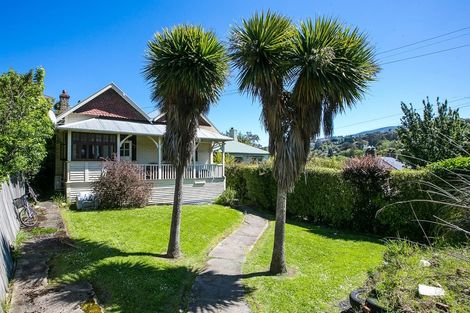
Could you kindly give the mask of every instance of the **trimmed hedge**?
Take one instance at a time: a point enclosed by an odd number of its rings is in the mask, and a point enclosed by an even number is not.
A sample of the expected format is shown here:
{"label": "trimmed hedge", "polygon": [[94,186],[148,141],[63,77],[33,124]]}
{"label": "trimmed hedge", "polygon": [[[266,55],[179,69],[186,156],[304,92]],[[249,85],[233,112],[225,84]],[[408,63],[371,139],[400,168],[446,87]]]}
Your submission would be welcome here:
{"label": "trimmed hedge", "polygon": [[466,174],[470,173],[470,157],[456,157],[441,161],[428,164],[426,168],[432,171],[437,174],[445,174],[453,172],[458,173],[462,172]]}
{"label": "trimmed hedge", "polygon": [[[344,229],[351,229],[362,232],[374,232],[381,235],[405,237],[416,240],[423,240],[423,234],[414,216],[409,203],[396,204],[397,202],[415,199],[427,199],[427,194],[421,190],[420,181],[428,180],[431,176],[427,170],[414,170],[392,171],[389,183],[391,191],[387,196],[385,206],[376,217],[364,224],[353,223],[353,217],[358,210],[355,206],[357,196],[353,185],[342,177],[342,170],[327,168],[308,168],[300,178],[293,191],[288,195],[287,206],[287,212],[291,216],[307,219],[313,222]],[[240,202],[271,211],[275,211],[276,197],[276,185],[271,168],[265,165],[236,165],[226,167],[227,186],[235,190]],[[419,219],[433,219],[433,215],[439,215],[438,209],[433,204],[420,202],[412,205]],[[427,232],[432,232],[432,224],[423,224]]]}

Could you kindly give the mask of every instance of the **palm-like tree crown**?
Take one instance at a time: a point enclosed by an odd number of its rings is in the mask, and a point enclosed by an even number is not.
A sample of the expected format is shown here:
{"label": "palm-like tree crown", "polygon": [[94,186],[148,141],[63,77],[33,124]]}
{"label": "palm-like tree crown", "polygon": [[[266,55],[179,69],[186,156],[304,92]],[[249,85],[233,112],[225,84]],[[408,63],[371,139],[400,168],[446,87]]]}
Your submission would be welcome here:
{"label": "palm-like tree crown", "polygon": [[157,105],[161,112],[166,114],[167,126],[164,145],[166,157],[176,165],[185,166],[189,159],[196,135],[198,117],[202,114],[207,114],[211,104],[217,101],[224,86],[228,72],[228,60],[225,48],[217,39],[213,32],[206,32],[200,26],[183,25],[169,29],[165,29],[160,33],[155,34],[154,39],[148,43],[148,48],[146,56],[147,62],[143,72],[145,77],[152,87],[152,100],[156,101]]}
{"label": "palm-like tree crown", "polygon": [[278,185],[288,189],[292,188],[305,165],[310,148],[310,141],[321,133],[322,125],[325,135],[332,135],[334,115],[353,105],[360,99],[369,82],[373,80],[379,69],[374,60],[374,55],[365,35],[361,34],[358,30],[345,27],[336,20],[319,18],[314,22],[310,19],[300,24],[298,28],[293,27],[289,19],[274,13],[269,12],[255,15],[232,30],[230,41],[230,52],[234,65],[239,71],[238,81],[240,90],[260,98],[263,107],[261,119],[270,136],[270,152],[275,155],[274,170]]}

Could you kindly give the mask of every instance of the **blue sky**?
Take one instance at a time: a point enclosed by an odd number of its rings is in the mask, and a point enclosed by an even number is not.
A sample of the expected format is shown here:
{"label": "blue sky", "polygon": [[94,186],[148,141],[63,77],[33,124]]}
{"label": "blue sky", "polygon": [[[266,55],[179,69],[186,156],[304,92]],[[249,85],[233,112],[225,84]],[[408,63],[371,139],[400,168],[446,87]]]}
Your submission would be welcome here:
{"label": "blue sky", "polygon": [[[147,41],[162,28],[181,23],[201,24],[204,28],[215,31],[221,40],[226,40],[230,27],[258,10],[269,9],[288,15],[296,22],[308,17],[325,16],[336,17],[347,24],[358,27],[367,33],[378,53],[421,40],[470,26],[470,1],[377,1],[306,1],[245,0],[231,1],[8,1],[3,3],[0,21],[0,71],[4,72],[11,68],[23,72],[42,65],[46,70],[46,94],[57,98],[62,89],[68,89],[73,104],[111,82],[115,83],[146,111],[151,111],[154,104],[150,100],[150,90],[141,73]],[[470,95],[470,46],[463,48],[406,61],[383,65],[377,81],[371,84],[364,99],[357,106],[335,120],[335,135],[342,135],[400,123],[400,101],[419,104],[424,97],[428,96],[433,99],[438,96],[449,99],[451,106],[463,106],[460,110],[462,116],[470,117]],[[260,135],[263,144],[267,144],[267,134],[263,131],[259,121],[259,104],[244,96],[230,91],[237,89],[235,80],[231,79],[226,87],[227,92],[211,110],[209,117],[221,131],[234,127],[243,132],[251,131]],[[381,63],[470,44],[470,28],[435,40],[377,56]]]}

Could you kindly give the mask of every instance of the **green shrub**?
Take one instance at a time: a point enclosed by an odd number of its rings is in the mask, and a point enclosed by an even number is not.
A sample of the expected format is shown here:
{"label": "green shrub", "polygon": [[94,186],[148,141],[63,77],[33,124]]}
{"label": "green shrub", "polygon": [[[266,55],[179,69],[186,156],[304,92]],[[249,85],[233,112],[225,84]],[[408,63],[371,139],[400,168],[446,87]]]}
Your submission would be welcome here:
{"label": "green shrub", "polygon": [[[422,184],[430,180],[432,176],[427,170],[403,170],[399,171],[392,171],[390,174],[390,185],[391,195],[384,207],[377,213],[377,219],[380,221],[383,229],[379,232],[393,236],[411,238],[423,241],[424,235],[417,222],[416,217],[421,220],[434,220],[433,215],[440,215],[439,211],[439,207],[429,202],[408,202],[411,200],[429,200],[429,196],[426,191],[427,187]],[[431,233],[433,229],[433,224],[427,223],[421,223],[427,234]],[[413,210],[417,216],[414,216]]]}
{"label": "green shrub", "polygon": [[287,206],[289,214],[308,219],[314,222],[342,228],[348,228],[352,215],[352,203],[354,196],[352,185],[341,177],[339,170],[328,168],[314,168],[306,171],[301,177],[295,187],[293,192],[288,195]]}
{"label": "green shrub", "polygon": [[142,207],[147,205],[151,191],[151,183],[140,178],[142,174],[140,168],[131,162],[123,161],[105,161],[103,171],[98,180],[91,183],[92,189],[98,200],[100,209],[112,209],[132,207]]}
{"label": "green shrub", "polygon": [[306,165],[307,168],[313,168],[318,167],[325,168],[342,169],[347,158],[342,156],[324,157],[312,156],[308,161]]}
{"label": "green shrub", "polygon": [[428,164],[427,167],[428,169],[437,174],[442,173],[460,172],[464,172],[469,173],[470,171],[470,157],[456,157],[432,163]]}
{"label": "green shrub", "polygon": [[246,182],[243,177],[244,168],[246,168],[241,164],[237,165],[233,164],[234,165],[226,165],[225,172],[227,187],[235,190],[236,194],[236,198],[243,202],[246,198]]}
{"label": "green shrub", "polygon": [[227,206],[232,206],[236,204],[237,200],[236,195],[236,191],[233,189],[229,187],[220,195],[219,196],[215,201],[216,204]]}
{"label": "green shrub", "polygon": [[354,229],[377,232],[377,229],[381,226],[376,223],[369,223],[373,221],[377,212],[386,202],[390,192],[389,184],[390,170],[386,168],[380,159],[369,156],[365,157],[355,158],[350,159],[346,162],[342,172],[342,176],[346,181],[351,182],[354,188],[355,197],[353,202],[354,206],[351,223]]}
{"label": "green shrub", "polygon": [[[430,179],[432,175],[426,170],[414,170],[392,171],[389,178],[387,194],[380,203],[385,207],[376,214],[370,214],[369,219],[355,220],[359,209],[355,204],[358,197],[357,189],[352,182],[344,179],[341,170],[329,168],[314,167],[316,168],[308,168],[298,181],[292,193],[288,193],[287,212],[290,216],[298,217],[329,226],[366,232],[374,229],[379,234],[393,236],[399,236],[422,241],[423,234],[415,219],[409,203],[396,203],[404,202],[414,199],[428,199],[427,194],[422,186],[422,182]],[[273,177],[271,169],[265,165],[237,165],[226,168],[227,186],[235,190],[238,199],[243,203],[274,212],[276,200],[276,183]],[[419,202],[412,204],[419,219],[433,219],[433,215],[442,215],[436,206],[429,203]],[[430,233],[433,229],[432,224],[427,223],[422,226]]]}

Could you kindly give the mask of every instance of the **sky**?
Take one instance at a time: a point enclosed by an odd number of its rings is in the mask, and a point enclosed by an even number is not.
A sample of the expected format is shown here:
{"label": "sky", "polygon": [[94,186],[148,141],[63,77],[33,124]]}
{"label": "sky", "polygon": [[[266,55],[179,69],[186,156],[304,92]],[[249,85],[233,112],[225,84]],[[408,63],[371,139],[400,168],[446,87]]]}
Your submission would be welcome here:
{"label": "sky", "polygon": [[[371,83],[363,99],[353,108],[335,119],[335,135],[345,135],[376,128],[400,124],[400,102],[412,103],[419,108],[424,97],[448,99],[451,107],[460,107],[461,116],[470,118],[470,1],[429,0],[401,1],[374,0],[370,1],[265,0],[211,1],[46,1],[3,1],[0,16],[0,73],[13,69],[21,73],[40,66],[46,69],[46,94],[57,99],[63,88],[68,91],[73,105],[112,82],[116,84],[146,112],[152,111],[156,105],[150,100],[150,89],[141,72],[144,65],[146,45],[157,31],[183,23],[202,25],[205,29],[214,31],[222,41],[226,41],[232,26],[240,24],[243,18],[249,18],[254,12],[268,9],[289,16],[296,23],[310,17],[327,16],[337,18],[347,25],[356,27],[366,33],[377,54],[377,58],[382,67],[376,81]],[[233,127],[242,132],[250,131],[260,136],[261,143],[267,145],[268,138],[259,121],[260,106],[257,101],[237,92],[236,71],[232,73],[220,101],[211,108],[209,118],[221,132]],[[441,37],[392,51],[384,52],[437,36]],[[402,59],[438,52],[408,60]]]}

